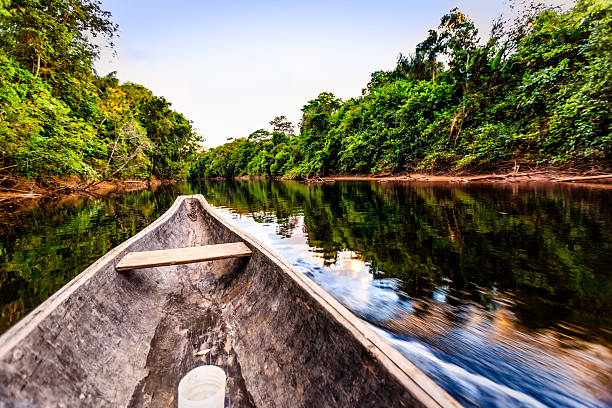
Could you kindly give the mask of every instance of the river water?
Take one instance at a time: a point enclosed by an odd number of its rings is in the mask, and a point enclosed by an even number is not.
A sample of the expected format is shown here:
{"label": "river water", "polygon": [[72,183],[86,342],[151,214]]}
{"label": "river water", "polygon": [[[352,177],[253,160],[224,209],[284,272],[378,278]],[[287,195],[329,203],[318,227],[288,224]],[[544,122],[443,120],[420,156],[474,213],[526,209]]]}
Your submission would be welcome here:
{"label": "river water", "polygon": [[108,250],[138,232],[164,212],[179,194],[201,193],[226,218],[270,246],[374,328],[385,339],[465,406],[510,407],[612,407],[612,189],[591,188],[552,184],[430,184],[420,183],[342,182],[308,185],[295,182],[246,181],[201,181],[103,197],[71,197],[53,203],[31,203],[29,208],[3,207],[0,212],[0,332],[8,328]]}

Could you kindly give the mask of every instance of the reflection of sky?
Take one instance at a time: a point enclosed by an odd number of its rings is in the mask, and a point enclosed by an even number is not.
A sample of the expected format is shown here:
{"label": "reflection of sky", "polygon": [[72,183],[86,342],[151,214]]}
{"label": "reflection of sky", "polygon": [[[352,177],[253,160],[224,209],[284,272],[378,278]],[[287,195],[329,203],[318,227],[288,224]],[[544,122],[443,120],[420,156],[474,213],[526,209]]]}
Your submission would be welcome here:
{"label": "reflection of sky", "polygon": [[443,303],[446,302],[446,298],[448,290],[448,286],[441,286],[436,288],[433,294],[433,298],[435,301]]}
{"label": "reflection of sky", "polygon": [[[416,322],[436,330],[434,318],[441,319],[446,323],[431,343],[422,339],[404,337],[373,326],[382,337],[462,403],[468,406],[517,407],[612,407],[612,401],[602,402],[596,399],[588,387],[592,387],[606,398],[610,398],[610,391],[596,389],[602,385],[589,375],[596,376],[601,368],[601,361],[588,361],[589,356],[578,351],[564,353],[556,343],[546,348],[533,347],[533,343],[550,341],[521,332],[514,325],[511,313],[500,304],[500,308],[491,313],[472,306],[453,312],[464,316],[463,325],[447,323],[445,313],[427,315],[424,322]],[[373,279],[369,264],[354,252],[346,249],[337,253],[335,261],[327,264],[317,249],[309,246],[303,216],[296,217],[291,236],[286,238],[279,235],[279,225],[272,221],[275,217],[266,215],[265,222],[256,222],[252,217],[237,214],[228,208],[217,208],[220,214],[280,254],[356,314],[371,323],[397,322],[414,315],[413,301],[398,291],[399,282],[394,279]],[[434,289],[432,304],[444,306],[448,296],[448,284]]]}
{"label": "reflection of sky", "polygon": [[290,238],[280,237],[277,232],[277,223],[256,223],[251,217],[237,214],[228,209],[220,208],[220,213],[231,220],[242,229],[248,232],[286,258],[289,262],[324,288],[345,305],[358,315],[376,320],[381,320],[396,317],[399,309],[410,310],[411,306],[407,299],[402,300],[396,292],[397,282],[393,279],[380,279],[374,280],[368,263],[364,262],[356,253],[347,250],[338,252],[336,260],[327,267],[321,254],[307,244],[308,235],[304,232],[304,216],[297,216],[298,222]]}

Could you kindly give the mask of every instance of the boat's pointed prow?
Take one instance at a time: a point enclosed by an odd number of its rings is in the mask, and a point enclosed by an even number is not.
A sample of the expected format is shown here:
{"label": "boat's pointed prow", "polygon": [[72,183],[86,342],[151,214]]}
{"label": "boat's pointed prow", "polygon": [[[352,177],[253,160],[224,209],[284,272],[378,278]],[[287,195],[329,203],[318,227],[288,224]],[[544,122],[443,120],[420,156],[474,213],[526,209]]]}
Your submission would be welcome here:
{"label": "boat's pointed prow", "polygon": [[168,211],[142,231],[106,254],[0,337],[0,406],[163,407],[176,406],[178,383],[185,374],[195,367],[206,364],[219,365],[227,374],[226,402],[236,407],[310,407],[314,406],[379,407],[460,407],[458,403],[396,350],[387,344],[366,324],[279,255],[217,214],[201,195],[179,196]]}

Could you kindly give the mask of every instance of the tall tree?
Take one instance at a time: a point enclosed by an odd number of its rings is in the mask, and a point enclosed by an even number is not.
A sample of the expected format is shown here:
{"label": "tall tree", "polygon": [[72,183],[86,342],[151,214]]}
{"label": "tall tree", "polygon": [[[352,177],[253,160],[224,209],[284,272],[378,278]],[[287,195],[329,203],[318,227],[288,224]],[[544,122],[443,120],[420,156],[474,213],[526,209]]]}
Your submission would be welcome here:
{"label": "tall tree", "polygon": [[91,73],[93,59],[98,56],[101,44],[91,41],[91,38],[105,37],[111,47],[119,27],[110,20],[111,13],[102,9],[100,0],[13,0],[0,3],[0,47],[26,67],[30,67],[35,76],[42,74],[51,78],[60,70],[64,73],[87,75]]}
{"label": "tall tree", "polygon": [[293,124],[288,120],[286,116],[282,115],[283,116],[276,116],[270,123],[271,127],[272,125],[273,132],[279,132],[284,134],[287,136],[293,135],[294,131]]}

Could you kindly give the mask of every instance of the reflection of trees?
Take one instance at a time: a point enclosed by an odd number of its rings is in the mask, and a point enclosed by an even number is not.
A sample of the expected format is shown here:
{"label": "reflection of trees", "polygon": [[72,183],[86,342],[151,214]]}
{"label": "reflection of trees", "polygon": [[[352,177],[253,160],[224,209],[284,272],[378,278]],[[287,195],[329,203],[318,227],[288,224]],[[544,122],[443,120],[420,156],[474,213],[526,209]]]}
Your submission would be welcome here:
{"label": "reflection of trees", "polygon": [[612,290],[610,273],[612,260],[612,214],[607,205],[609,192],[564,188],[532,188],[403,184],[342,182],[310,185],[293,182],[260,181],[204,181],[191,186],[185,183],[149,191],[140,191],[98,199],[80,199],[33,209],[1,218],[0,225],[0,331],[21,317],[106,252],[140,230],[166,210],[179,194],[203,193],[212,204],[232,208],[239,213],[252,215],[260,222],[277,222],[280,236],[288,237],[296,233],[302,216],[309,245],[316,248],[327,264],[335,262],[339,251],[352,250],[368,262],[375,277],[400,279],[402,291],[414,297],[427,298],[441,285],[448,285],[447,303],[460,305],[471,300],[492,309],[500,291],[512,293],[517,302],[511,307],[523,323],[537,327],[564,320],[609,327]]}
{"label": "reflection of trees", "polygon": [[282,235],[291,230],[291,215],[303,214],[309,244],[332,263],[339,251],[348,249],[359,253],[371,266],[376,277],[390,277],[402,279],[401,289],[413,297],[426,297],[446,279],[450,280],[449,301],[474,301],[494,308],[492,290],[512,292],[519,301],[513,309],[525,322],[538,326],[565,319],[592,320],[597,327],[603,318],[608,326],[612,287],[609,274],[612,257],[612,216],[604,203],[609,193],[604,191],[554,188],[525,188],[478,185],[466,186],[397,184],[393,183],[343,183],[308,185],[292,182],[243,181],[239,182],[205,182],[199,186],[213,204],[231,207],[242,213],[264,212],[276,217]]}
{"label": "reflection of trees", "polygon": [[279,224],[278,231],[277,231],[279,235],[285,238],[292,237],[299,223],[300,218],[297,216],[289,216],[284,223]]}
{"label": "reflection of trees", "polygon": [[0,332],[5,330],[105,253],[142,229],[161,215],[172,203],[177,194],[186,194],[191,192],[188,185],[159,190],[155,193],[147,190],[111,196],[99,199],[84,199],[73,202],[51,204],[7,217],[3,217],[0,228],[4,233],[0,235]]}

